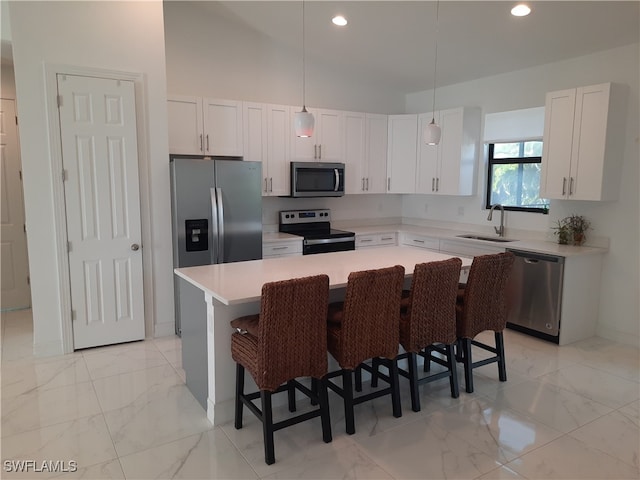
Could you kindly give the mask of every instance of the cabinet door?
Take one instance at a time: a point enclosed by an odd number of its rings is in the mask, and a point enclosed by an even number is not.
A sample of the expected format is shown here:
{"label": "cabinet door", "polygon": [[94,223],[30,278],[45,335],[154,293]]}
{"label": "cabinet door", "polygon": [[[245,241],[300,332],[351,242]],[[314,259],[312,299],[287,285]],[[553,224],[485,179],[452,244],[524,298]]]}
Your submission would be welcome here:
{"label": "cabinet door", "polygon": [[242,102],[226,100],[208,99],[203,99],[204,119],[204,139],[205,153],[209,155],[232,156],[243,156],[242,113]]}
{"label": "cabinet door", "polygon": [[344,162],[343,147],[343,137],[344,133],[343,118],[343,113],[339,111],[327,110],[319,110],[317,118],[319,134],[318,139],[318,151],[317,160],[323,162]]}
{"label": "cabinet door", "polygon": [[415,193],[415,182],[417,147],[417,115],[413,114],[406,114],[402,115],[389,115],[388,121],[387,193]]}
{"label": "cabinet door", "polygon": [[387,163],[387,153],[388,143],[387,139],[388,131],[388,119],[387,115],[366,114],[366,150],[364,162],[366,166],[365,185],[365,189],[367,193],[386,193]]}
{"label": "cabinet door", "polygon": [[244,160],[262,162],[262,174],[263,178],[262,187],[263,195],[268,194],[267,147],[267,114],[265,105],[258,103],[243,102],[243,122]]}
{"label": "cabinet door", "polygon": [[463,191],[461,187],[461,175],[463,135],[463,131],[464,111],[460,107],[459,109],[445,110],[439,112],[439,119],[442,131],[442,136],[440,144],[438,146],[438,172],[436,184],[438,194],[449,195],[453,195],[470,194],[469,189],[471,182],[467,182]]}
{"label": "cabinet door", "polygon": [[300,112],[303,107],[300,106],[290,108],[290,125],[289,129],[290,135],[290,155],[291,161],[297,162],[304,161],[312,162],[317,160],[318,152],[317,145],[319,142],[319,131],[320,125],[318,111],[313,109],[308,109],[309,112],[313,114],[315,123],[313,133],[311,137],[297,137],[295,133],[294,123],[295,113]]}
{"label": "cabinet door", "polygon": [[571,177],[569,187],[569,198],[579,200],[602,200],[603,175],[610,92],[610,83],[598,85],[578,88],[576,94],[576,99],[574,129],[571,163]]}
{"label": "cabinet door", "polygon": [[272,105],[267,105],[267,147],[268,195],[279,196],[290,195],[290,157],[289,153],[290,139],[290,110],[288,106]]}
{"label": "cabinet door", "polygon": [[572,155],[573,131],[576,96],[576,89],[555,92],[551,92],[546,95],[545,108],[545,120],[543,140],[543,148],[541,178],[541,197],[551,199],[559,199],[566,198],[568,193],[570,174],[570,162]]}
{"label": "cabinet door", "polygon": [[[419,115],[418,120],[417,145],[416,186],[416,193],[423,193],[434,194],[438,191],[436,185],[438,174],[439,145],[428,145],[424,142],[423,135],[424,130],[433,118],[439,125],[438,111],[435,115],[431,113],[427,113]],[[443,133],[444,138],[444,128]]]}
{"label": "cabinet door", "polygon": [[177,154],[203,154],[204,150],[202,102],[198,97],[168,96],[168,128],[169,152]]}
{"label": "cabinet door", "polygon": [[357,194],[365,192],[365,183],[366,171],[364,163],[365,161],[365,115],[361,113],[349,112],[344,112],[344,156],[345,168],[346,194]]}

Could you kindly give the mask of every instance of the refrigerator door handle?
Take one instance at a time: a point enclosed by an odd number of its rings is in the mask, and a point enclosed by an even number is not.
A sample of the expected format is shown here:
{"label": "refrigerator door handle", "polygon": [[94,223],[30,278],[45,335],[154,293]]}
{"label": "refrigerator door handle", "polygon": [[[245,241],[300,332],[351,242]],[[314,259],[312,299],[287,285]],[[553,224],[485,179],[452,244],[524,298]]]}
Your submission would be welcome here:
{"label": "refrigerator door handle", "polygon": [[224,211],[222,193],[222,188],[216,188],[216,197],[218,209],[218,240],[219,245],[218,252],[218,263],[224,263],[225,258],[224,247],[224,238],[225,234],[224,229]]}
{"label": "refrigerator door handle", "polygon": [[212,188],[210,190],[212,215],[211,224],[212,238],[211,261],[212,264],[216,264],[219,263],[219,251],[218,246],[220,235],[219,237],[218,224],[218,207],[217,200],[216,189]]}

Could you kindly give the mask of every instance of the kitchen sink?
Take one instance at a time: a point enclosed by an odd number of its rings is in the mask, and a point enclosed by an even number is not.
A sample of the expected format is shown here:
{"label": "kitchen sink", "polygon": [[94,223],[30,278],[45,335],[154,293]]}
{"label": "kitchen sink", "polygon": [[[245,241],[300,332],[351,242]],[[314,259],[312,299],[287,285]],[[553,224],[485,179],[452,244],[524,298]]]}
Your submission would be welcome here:
{"label": "kitchen sink", "polygon": [[466,234],[462,235],[457,235],[457,237],[462,238],[479,240],[495,242],[503,243],[516,241],[515,240],[507,239],[500,237],[490,237],[478,235],[470,234]]}

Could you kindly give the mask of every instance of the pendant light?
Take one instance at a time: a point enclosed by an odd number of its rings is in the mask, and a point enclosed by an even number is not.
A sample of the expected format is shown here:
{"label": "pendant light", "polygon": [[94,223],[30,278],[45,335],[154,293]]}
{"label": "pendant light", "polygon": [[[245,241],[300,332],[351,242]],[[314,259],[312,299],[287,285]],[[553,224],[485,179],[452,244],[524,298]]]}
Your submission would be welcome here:
{"label": "pendant light", "polygon": [[305,101],[305,89],[306,87],[305,70],[305,6],[304,0],[302,2],[302,63],[303,69],[302,73],[303,81],[303,106],[301,111],[294,114],[294,128],[297,137],[311,137],[313,133],[315,120],[314,119],[313,114],[307,111]]}
{"label": "pendant light", "polygon": [[435,121],[435,100],[436,92],[437,70],[438,44],[439,13],[439,0],[436,3],[436,27],[435,38],[434,73],[433,98],[432,121],[424,128],[424,142],[428,145],[438,145],[441,138],[441,128]]}

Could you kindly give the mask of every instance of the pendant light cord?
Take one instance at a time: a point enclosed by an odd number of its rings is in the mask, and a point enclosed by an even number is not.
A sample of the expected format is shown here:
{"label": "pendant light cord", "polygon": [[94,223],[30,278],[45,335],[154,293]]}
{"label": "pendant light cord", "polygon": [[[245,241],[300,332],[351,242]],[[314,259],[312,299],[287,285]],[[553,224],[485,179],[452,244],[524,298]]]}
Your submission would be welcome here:
{"label": "pendant light cord", "polygon": [[304,0],[302,2],[302,65],[303,73],[302,71],[303,81],[303,110],[301,111],[306,111],[306,78],[305,71],[306,73],[305,64],[305,4]]}
{"label": "pendant light cord", "polygon": [[435,121],[435,103],[436,93],[437,71],[438,45],[439,21],[439,0],[436,3],[436,22],[435,45],[434,74],[433,97],[432,123]]}

